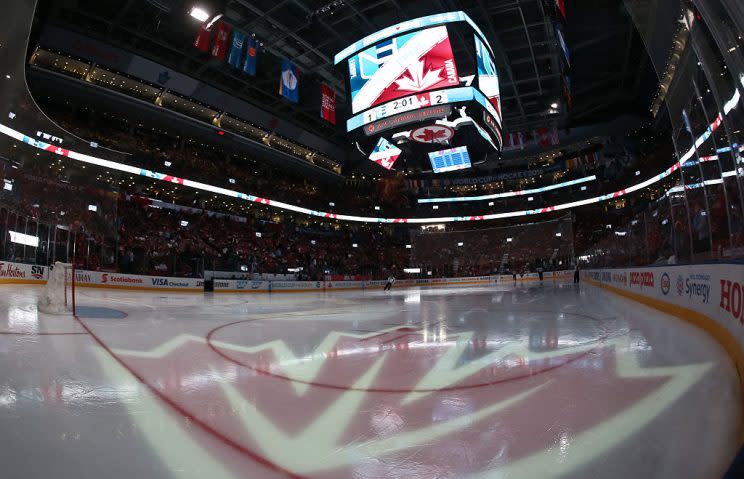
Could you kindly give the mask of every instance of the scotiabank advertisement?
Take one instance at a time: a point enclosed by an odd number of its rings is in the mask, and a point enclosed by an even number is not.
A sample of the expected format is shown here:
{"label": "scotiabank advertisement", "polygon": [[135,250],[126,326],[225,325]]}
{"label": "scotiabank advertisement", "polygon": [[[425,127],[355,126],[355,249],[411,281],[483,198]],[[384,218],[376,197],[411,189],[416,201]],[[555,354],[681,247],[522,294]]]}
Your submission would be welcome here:
{"label": "scotiabank advertisement", "polygon": [[169,289],[187,291],[203,291],[203,279],[199,278],[183,278],[152,276],[136,275],[94,271],[78,270],[76,273],[76,285],[82,287],[100,287],[130,289],[141,289],[158,290]]}
{"label": "scotiabank advertisement", "polygon": [[706,264],[623,269],[591,270],[584,271],[583,275],[587,279],[629,292],[635,293],[698,312],[721,324],[735,337],[741,349],[744,350],[744,264]]}

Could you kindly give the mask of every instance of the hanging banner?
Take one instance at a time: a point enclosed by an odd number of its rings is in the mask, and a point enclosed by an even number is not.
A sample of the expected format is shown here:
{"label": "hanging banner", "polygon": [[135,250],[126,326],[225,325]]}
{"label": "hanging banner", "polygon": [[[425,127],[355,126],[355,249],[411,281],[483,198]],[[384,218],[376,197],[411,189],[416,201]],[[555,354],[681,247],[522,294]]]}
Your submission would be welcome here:
{"label": "hanging banner", "polygon": [[505,151],[523,150],[525,146],[525,140],[523,132],[514,132],[512,133],[506,133],[504,136],[504,141],[502,151]]}
{"label": "hanging banner", "polygon": [[243,69],[244,73],[252,76],[256,76],[258,45],[258,41],[254,38],[248,38],[246,43],[247,43],[245,62],[244,61]]}
{"label": "hanging banner", "polygon": [[281,74],[279,92],[281,96],[294,103],[298,103],[299,99],[299,78],[297,67],[292,63],[285,59],[282,64],[282,70]]}
{"label": "hanging banner", "polygon": [[236,68],[240,68],[242,59],[243,49],[245,42],[245,35],[240,32],[235,31],[233,34],[230,50],[228,57],[227,63]]}
{"label": "hanging banner", "polygon": [[194,47],[203,52],[208,52],[210,48],[211,38],[211,30],[207,29],[207,24],[206,22],[201,26],[196,38],[194,42]]}
{"label": "hanging banner", "polygon": [[211,52],[212,56],[224,61],[226,57],[228,48],[228,41],[232,28],[231,26],[222,22],[218,22],[217,26],[217,30],[214,43]]}
{"label": "hanging banner", "polygon": [[539,146],[543,148],[547,148],[553,146],[558,145],[559,142],[558,137],[558,133],[556,128],[538,128],[535,132],[535,138]]}
{"label": "hanging banner", "polygon": [[336,125],[336,114],[335,116],[336,104],[335,91],[330,87],[323,83],[321,86],[321,118],[330,123]]}

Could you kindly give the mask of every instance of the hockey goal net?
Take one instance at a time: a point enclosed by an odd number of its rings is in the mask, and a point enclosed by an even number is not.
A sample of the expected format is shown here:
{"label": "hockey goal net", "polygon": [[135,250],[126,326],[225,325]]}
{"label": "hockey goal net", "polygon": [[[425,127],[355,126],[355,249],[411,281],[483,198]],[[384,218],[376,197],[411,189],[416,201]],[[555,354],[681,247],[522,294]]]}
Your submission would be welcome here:
{"label": "hockey goal net", "polygon": [[44,287],[40,296],[38,306],[38,310],[43,313],[52,314],[75,314],[75,269],[73,265],[69,263],[56,262],[50,269],[47,283]]}

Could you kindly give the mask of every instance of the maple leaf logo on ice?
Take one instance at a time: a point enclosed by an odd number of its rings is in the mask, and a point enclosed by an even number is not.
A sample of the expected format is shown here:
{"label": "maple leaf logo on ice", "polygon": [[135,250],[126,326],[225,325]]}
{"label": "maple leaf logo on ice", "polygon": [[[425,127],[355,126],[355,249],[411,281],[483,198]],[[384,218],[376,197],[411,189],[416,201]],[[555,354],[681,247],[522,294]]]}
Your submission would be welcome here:
{"label": "maple leaf logo on ice", "polygon": [[398,90],[403,91],[419,92],[430,88],[438,83],[442,79],[441,74],[443,68],[440,68],[424,72],[425,68],[424,61],[420,60],[414,65],[410,66],[407,70],[408,76],[404,76],[400,79],[395,81],[398,86]]}

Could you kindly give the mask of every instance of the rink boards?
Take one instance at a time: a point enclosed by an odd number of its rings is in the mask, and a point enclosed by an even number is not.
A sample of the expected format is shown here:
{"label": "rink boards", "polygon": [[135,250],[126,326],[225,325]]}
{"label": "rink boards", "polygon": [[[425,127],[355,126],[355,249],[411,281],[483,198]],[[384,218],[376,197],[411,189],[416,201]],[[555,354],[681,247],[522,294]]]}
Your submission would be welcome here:
{"label": "rink boards", "polygon": [[716,338],[727,351],[736,364],[740,377],[744,379],[744,264],[724,264],[673,265],[639,268],[589,270],[582,272],[582,277],[588,282],[681,318],[704,329]]}
{"label": "rink boards", "polygon": [[[203,278],[188,278],[140,275],[95,271],[78,270],[76,274],[76,286],[81,287],[119,289],[146,291],[203,292]],[[386,280],[362,281],[300,281],[278,280],[259,280],[241,279],[237,280],[215,279],[213,291],[220,293],[310,292],[317,291],[379,289],[384,287]],[[409,287],[458,286],[499,284],[513,281],[512,275],[492,275],[487,276],[443,278],[398,279],[395,283],[396,288]],[[29,284],[44,284],[48,276],[49,268],[44,266],[7,262],[0,262],[0,283]],[[570,277],[573,272],[567,271],[545,272],[544,280],[562,279]],[[537,281],[539,276],[535,273],[518,276],[518,281]]]}

